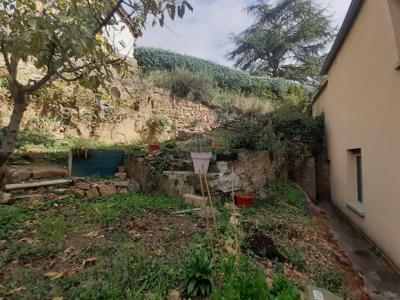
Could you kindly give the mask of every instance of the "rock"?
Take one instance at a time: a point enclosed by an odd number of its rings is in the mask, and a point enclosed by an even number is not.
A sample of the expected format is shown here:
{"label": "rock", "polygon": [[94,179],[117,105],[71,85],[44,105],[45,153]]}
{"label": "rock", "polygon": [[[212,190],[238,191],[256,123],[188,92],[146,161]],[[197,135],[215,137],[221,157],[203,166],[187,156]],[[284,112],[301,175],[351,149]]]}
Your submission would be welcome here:
{"label": "rock", "polygon": [[211,218],[215,217],[219,215],[219,213],[215,208],[207,207],[206,207],[201,210],[202,211],[197,212],[197,214],[200,218],[204,219]]}
{"label": "rock", "polygon": [[129,185],[129,181],[122,181],[120,182],[116,182],[115,185],[117,188],[120,187],[122,187],[127,188]]}
{"label": "rock", "polygon": [[65,189],[59,188],[61,189],[55,189],[51,191],[53,193],[57,195],[65,195],[68,191],[69,193],[69,189]]}
{"label": "rock", "polygon": [[233,203],[227,202],[225,204],[224,202],[224,207],[229,210],[232,211],[236,210],[237,209],[235,205]]}
{"label": "rock", "polygon": [[181,300],[180,294],[179,291],[175,290],[171,290],[168,295],[168,298],[166,299],[171,300]]}
{"label": "rock", "polygon": [[21,157],[26,160],[30,162],[33,162],[36,158],[38,155],[36,153],[32,152],[26,152],[22,154]]}
{"label": "rock", "polygon": [[5,183],[11,183],[9,184],[16,183],[20,183],[31,178],[32,172],[31,170],[25,169],[8,169],[4,179]]}
{"label": "rock", "polygon": [[52,178],[67,177],[69,172],[65,169],[57,166],[44,166],[42,167],[36,168],[32,170],[32,177],[35,179]]}
{"label": "rock", "polygon": [[217,167],[219,173],[227,173],[228,171],[228,162],[223,161],[219,161],[216,163]]}
{"label": "rock", "polygon": [[8,193],[0,193],[0,204],[11,204],[12,200],[12,195]]}
{"label": "rock", "polygon": [[118,193],[123,194],[124,194],[128,193],[128,189],[126,188],[119,188],[118,191]]}
{"label": "rock", "polygon": [[208,200],[208,198],[204,198],[204,199],[200,196],[189,194],[185,194],[183,197],[186,204],[198,207],[204,207],[206,204]]}
{"label": "rock", "polygon": [[123,172],[117,172],[119,173],[115,173],[115,176],[119,178],[121,180],[126,180],[127,178],[127,173]]}
{"label": "rock", "polygon": [[103,184],[98,186],[98,190],[101,196],[103,197],[112,195],[116,194],[116,189],[115,185],[109,185]]}
{"label": "rock", "polygon": [[85,191],[85,196],[88,198],[94,198],[99,197],[99,193],[97,188],[93,187],[95,188],[90,188],[90,189]]}
{"label": "rock", "polygon": [[268,198],[268,193],[263,189],[259,190],[256,193],[256,199],[262,201],[266,201]]}
{"label": "rock", "polygon": [[140,189],[140,184],[136,181],[135,180],[131,180],[129,183],[128,187],[127,188],[129,192],[136,193],[140,192],[141,188]]}
{"label": "rock", "polygon": [[75,184],[79,182],[86,182],[87,179],[84,177],[72,177],[72,182]]}
{"label": "rock", "polygon": [[81,189],[73,188],[75,189],[71,189],[71,192],[74,196],[83,197],[85,196],[85,191]]}
{"label": "rock", "polygon": [[78,189],[85,190],[89,190],[91,187],[89,183],[85,182],[78,182],[76,183],[75,183],[74,187]]}
{"label": "rock", "polygon": [[42,194],[27,194],[25,195],[17,196],[13,198],[13,201],[25,201],[34,202],[38,203],[43,201],[46,200],[46,196]]}

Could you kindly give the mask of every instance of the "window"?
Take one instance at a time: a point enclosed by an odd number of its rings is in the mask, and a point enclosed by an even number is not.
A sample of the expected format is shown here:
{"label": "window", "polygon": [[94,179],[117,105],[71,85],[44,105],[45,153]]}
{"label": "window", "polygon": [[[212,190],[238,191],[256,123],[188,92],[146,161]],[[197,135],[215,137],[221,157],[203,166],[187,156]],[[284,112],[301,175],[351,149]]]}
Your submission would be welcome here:
{"label": "window", "polygon": [[359,149],[355,150],[354,149],[355,163],[356,174],[357,194],[357,199],[359,202],[363,202],[363,196],[362,177],[362,161],[361,150]]}
{"label": "window", "polygon": [[362,152],[359,148],[357,149],[352,149],[348,150],[349,155],[348,166],[348,171],[349,171],[348,175],[349,195],[347,206],[357,213],[359,215],[364,217],[363,196],[363,174],[362,167],[363,163],[362,156]]}

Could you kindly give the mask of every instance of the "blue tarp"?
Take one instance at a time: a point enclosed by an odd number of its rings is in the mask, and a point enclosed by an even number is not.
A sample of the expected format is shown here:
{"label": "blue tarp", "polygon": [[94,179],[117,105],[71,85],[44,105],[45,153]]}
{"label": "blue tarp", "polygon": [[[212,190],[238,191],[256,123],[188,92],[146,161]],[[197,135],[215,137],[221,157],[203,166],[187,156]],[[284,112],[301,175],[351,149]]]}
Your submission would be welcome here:
{"label": "blue tarp", "polygon": [[120,150],[87,150],[87,155],[82,153],[76,153],[76,151],[72,151],[71,172],[72,176],[81,177],[85,177],[98,176],[102,178],[114,175],[117,171],[118,166],[123,165],[124,159],[124,151]]}

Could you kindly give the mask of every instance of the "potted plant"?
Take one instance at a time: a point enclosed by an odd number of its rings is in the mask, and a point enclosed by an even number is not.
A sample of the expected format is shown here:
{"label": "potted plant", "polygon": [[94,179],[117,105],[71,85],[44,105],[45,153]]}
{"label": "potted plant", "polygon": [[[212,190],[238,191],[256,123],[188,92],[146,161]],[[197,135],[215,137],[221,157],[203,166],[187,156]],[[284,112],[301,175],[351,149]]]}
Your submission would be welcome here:
{"label": "potted plant", "polygon": [[156,140],[155,136],[160,133],[164,131],[168,124],[168,120],[166,118],[156,117],[151,117],[151,118],[147,120],[146,125],[148,126],[149,130],[149,134],[151,142],[149,143],[148,148],[150,152],[155,152],[160,151],[161,148],[159,143]]}
{"label": "potted plant", "polygon": [[252,193],[244,192],[239,192],[241,193],[237,193],[234,198],[235,199],[235,203],[237,206],[250,208],[253,204],[254,197]]}
{"label": "potted plant", "polygon": [[191,155],[193,163],[194,169],[195,174],[207,174],[209,166],[209,162],[210,162],[212,156],[212,152],[210,150],[210,140],[206,137],[199,137],[193,141]]}

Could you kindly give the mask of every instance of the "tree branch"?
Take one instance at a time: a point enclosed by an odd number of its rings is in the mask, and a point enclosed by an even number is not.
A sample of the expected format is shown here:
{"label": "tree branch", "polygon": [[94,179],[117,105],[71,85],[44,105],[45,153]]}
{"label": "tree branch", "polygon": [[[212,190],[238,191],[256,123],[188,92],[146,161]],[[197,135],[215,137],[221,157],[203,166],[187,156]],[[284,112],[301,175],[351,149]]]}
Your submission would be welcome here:
{"label": "tree branch", "polygon": [[47,73],[38,81],[37,81],[32,85],[30,85],[23,87],[22,91],[26,93],[30,93],[34,92],[39,89],[47,83],[56,73],[56,71],[52,69],[48,69]]}
{"label": "tree branch", "polygon": [[111,11],[108,14],[100,23],[96,29],[95,28],[94,35],[101,31],[103,27],[107,25],[113,16],[117,11],[120,7],[123,1],[124,0],[118,0],[118,1]]}

